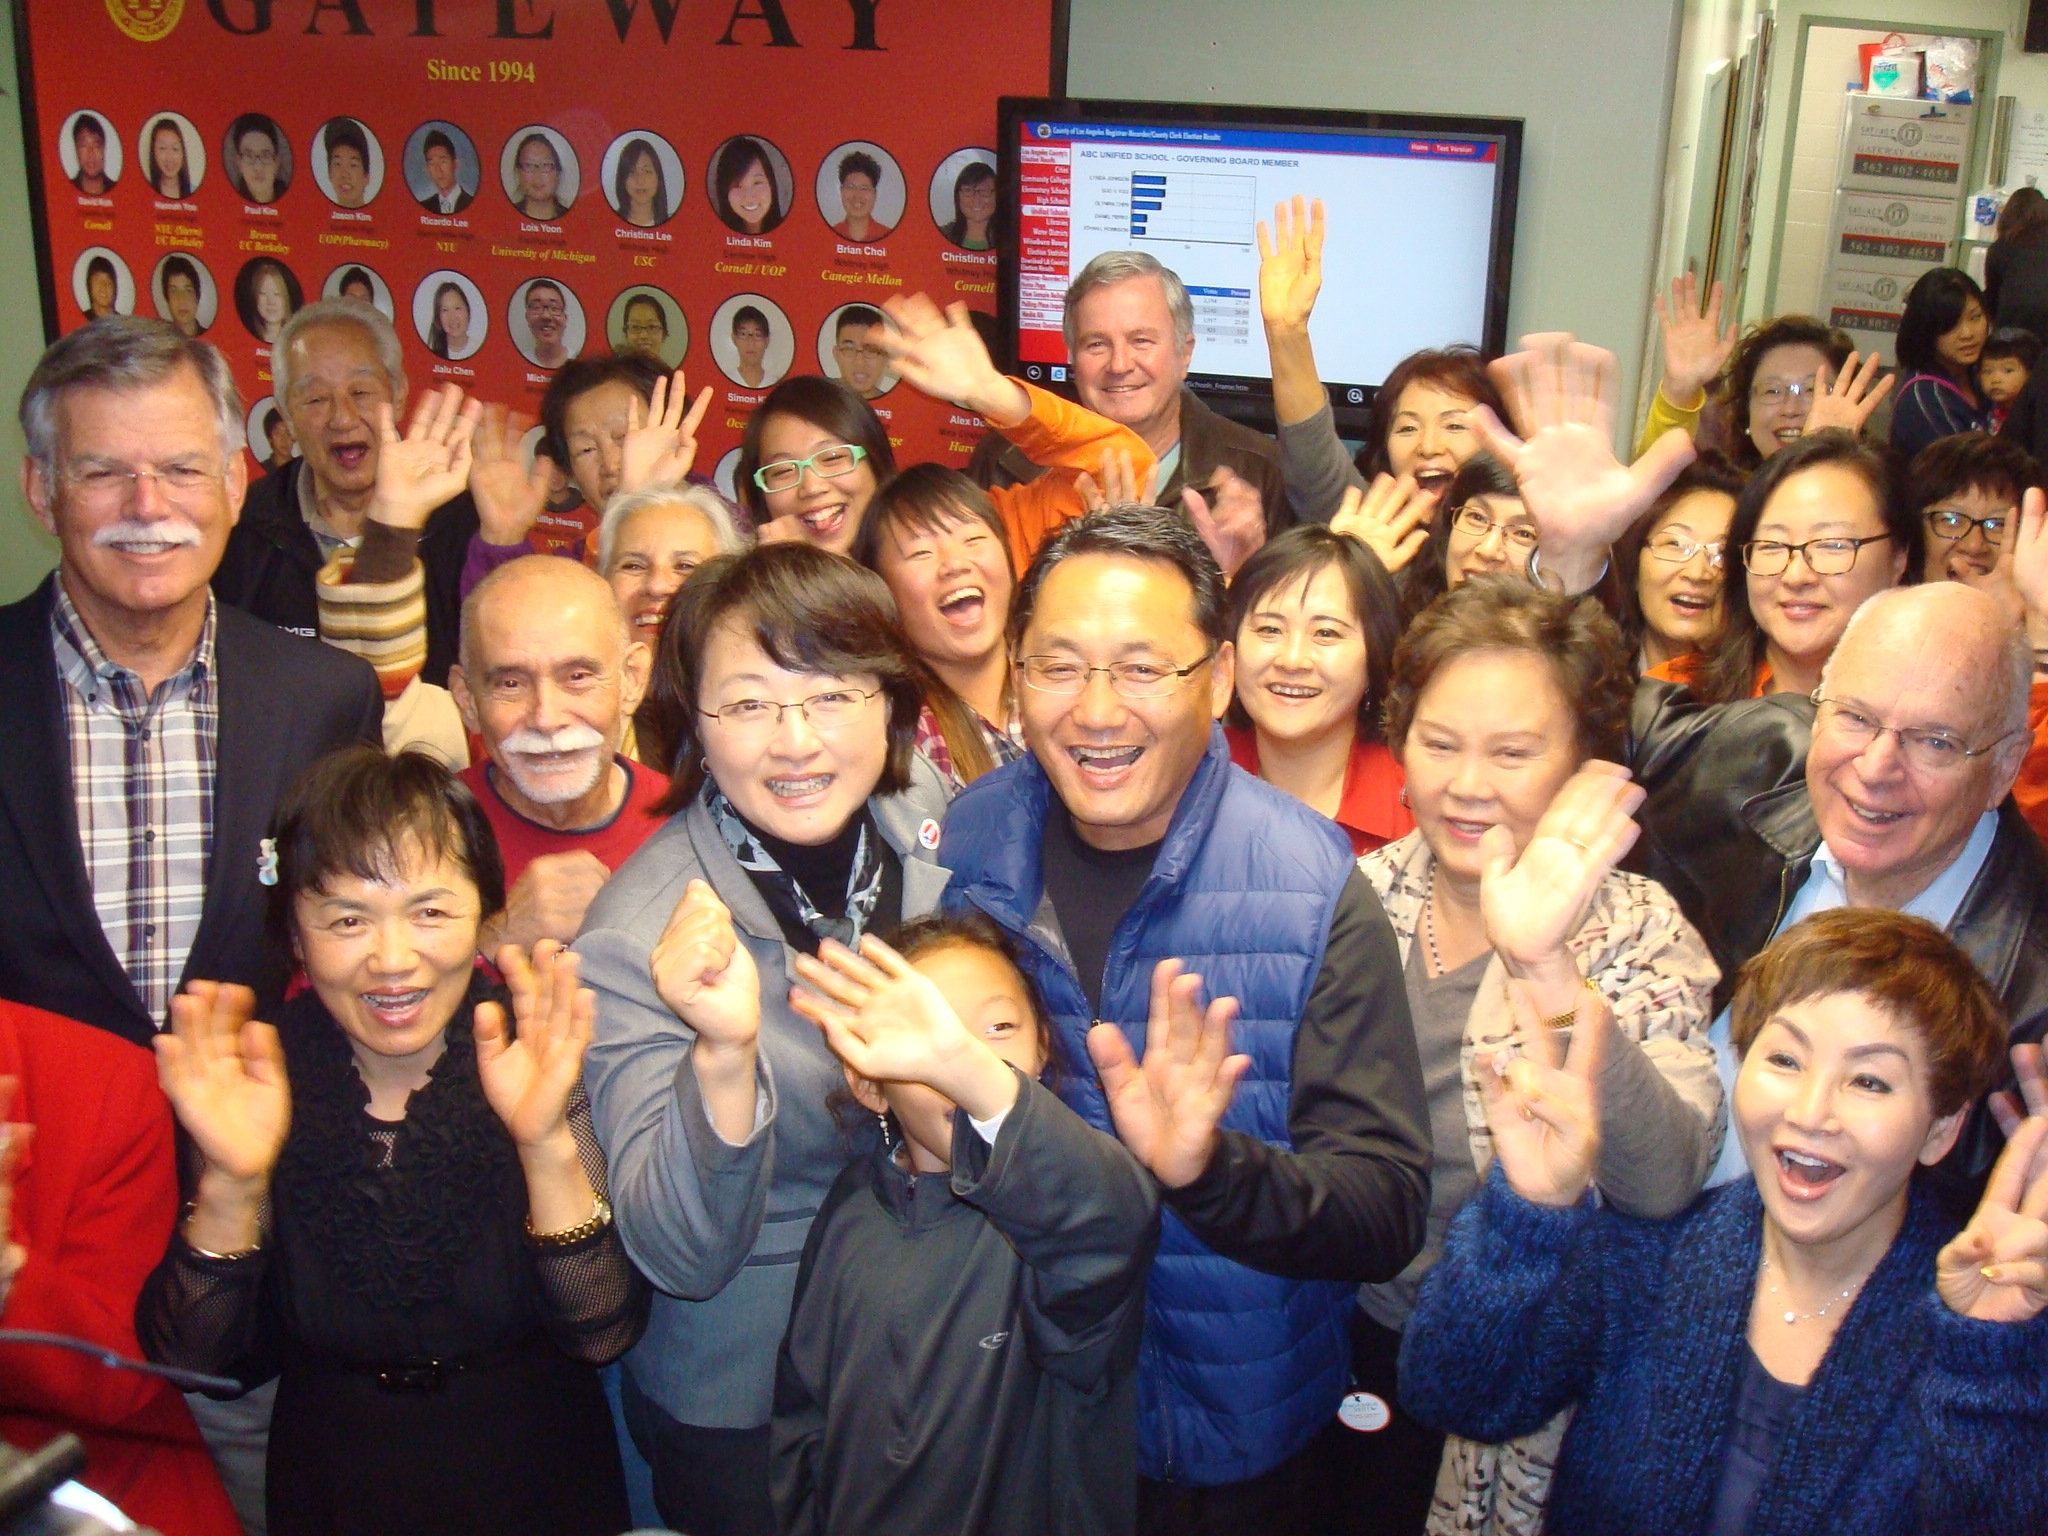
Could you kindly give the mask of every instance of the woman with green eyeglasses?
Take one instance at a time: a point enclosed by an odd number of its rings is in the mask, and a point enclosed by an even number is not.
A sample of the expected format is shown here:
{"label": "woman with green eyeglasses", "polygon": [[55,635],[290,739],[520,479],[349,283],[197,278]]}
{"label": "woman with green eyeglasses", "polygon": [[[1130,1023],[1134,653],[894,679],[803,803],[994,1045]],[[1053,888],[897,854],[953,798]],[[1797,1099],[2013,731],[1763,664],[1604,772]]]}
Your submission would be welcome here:
{"label": "woman with green eyeglasses", "polygon": [[1706,449],[1615,543],[1612,562],[1622,577],[1620,623],[1639,674],[1674,665],[1696,667],[1699,654],[1713,642],[1723,621],[1728,529],[1746,476],[1718,453]]}
{"label": "woman with green eyeglasses", "polygon": [[1818,686],[1822,670],[1858,605],[1877,591],[1918,580],[1919,525],[1905,486],[1884,452],[1839,429],[1804,437],[1770,458],[1741,491],[1725,538],[1729,564],[1739,559],[1744,579],[1724,584],[1721,633],[1698,657],[1680,657],[1651,668],[1646,677],[1685,685],[1704,702],[1724,703],[1781,692],[1809,695]]}
{"label": "woman with green eyeglasses", "polygon": [[831,1109],[845,1075],[816,1027],[789,1006],[795,959],[830,938],[850,947],[933,909],[948,877],[933,857],[946,799],[936,771],[912,750],[926,674],[903,636],[881,577],[808,544],[780,543],[707,559],[675,595],[661,633],[650,705],[673,746],[667,819],[592,902],[576,948],[600,1006],[585,1069],[599,1139],[612,1153],[611,1195],[620,1232],[657,1292],[647,1334],[625,1362],[624,1412],[631,1435],[653,1467],[655,1500],[666,1525],[701,1536],[754,1536],[775,1530],[769,1498],[769,1432],[777,1356],[810,1223],[845,1164],[874,1153],[876,1121],[845,1131]]}
{"label": "woman with green eyeglasses", "polygon": [[[1037,546],[1052,530],[1086,511],[1079,479],[1085,471],[1105,474],[1127,462],[1129,482],[1136,486],[1155,468],[1155,456],[1136,433],[1056,396],[999,373],[962,305],[943,311],[922,294],[884,303],[892,325],[872,332],[872,339],[891,354],[890,369],[917,390],[979,416],[1048,473],[1026,483],[989,492],[1006,529],[1015,570],[1025,570]],[[735,473],[736,489],[763,542],[804,541],[843,555],[855,550],[870,500],[897,468],[886,428],[866,401],[839,380],[808,376],[786,380],[769,393],[748,423]]]}

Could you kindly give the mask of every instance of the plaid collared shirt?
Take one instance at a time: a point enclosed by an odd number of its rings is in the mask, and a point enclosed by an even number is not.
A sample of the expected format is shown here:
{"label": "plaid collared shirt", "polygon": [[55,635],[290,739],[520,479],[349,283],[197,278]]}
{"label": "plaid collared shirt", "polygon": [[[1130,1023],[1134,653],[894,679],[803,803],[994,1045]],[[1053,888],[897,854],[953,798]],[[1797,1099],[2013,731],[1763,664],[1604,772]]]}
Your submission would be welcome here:
{"label": "plaid collared shirt", "polygon": [[184,667],[148,693],[137,673],[108,661],[75,610],[60,578],[55,584],[50,626],[64,698],[77,823],[86,872],[102,929],[149,1015],[162,1028],[201,918],[211,849],[218,721],[215,669],[216,611],[211,593],[199,642]]}

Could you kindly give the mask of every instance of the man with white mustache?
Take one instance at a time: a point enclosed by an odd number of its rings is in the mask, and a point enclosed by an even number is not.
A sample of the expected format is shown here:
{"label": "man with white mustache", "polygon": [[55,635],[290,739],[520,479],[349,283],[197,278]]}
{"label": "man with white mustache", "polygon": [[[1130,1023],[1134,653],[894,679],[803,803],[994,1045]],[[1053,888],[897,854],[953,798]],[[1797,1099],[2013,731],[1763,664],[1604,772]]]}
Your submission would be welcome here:
{"label": "man with white mustache", "polygon": [[589,904],[611,874],[660,824],[650,812],[666,791],[667,779],[620,753],[624,731],[647,686],[652,661],[646,644],[635,639],[607,583],[577,561],[532,554],[500,566],[475,587],[464,604],[459,663],[450,671],[450,688],[467,727],[481,739],[486,757],[462,774],[496,831],[508,883],[507,912],[482,935],[481,951],[490,955],[501,945],[574,940]]}

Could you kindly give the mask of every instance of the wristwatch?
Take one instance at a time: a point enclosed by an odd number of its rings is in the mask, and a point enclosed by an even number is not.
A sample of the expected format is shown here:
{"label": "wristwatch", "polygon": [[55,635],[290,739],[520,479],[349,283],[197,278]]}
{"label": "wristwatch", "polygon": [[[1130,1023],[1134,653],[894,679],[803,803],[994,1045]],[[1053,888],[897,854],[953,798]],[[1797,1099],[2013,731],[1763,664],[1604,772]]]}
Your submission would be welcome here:
{"label": "wristwatch", "polygon": [[603,1195],[595,1195],[592,1213],[586,1220],[572,1227],[555,1232],[543,1233],[535,1230],[530,1212],[526,1218],[525,1229],[530,1241],[543,1248],[563,1248],[577,1245],[596,1236],[610,1224],[613,1218],[613,1207]]}

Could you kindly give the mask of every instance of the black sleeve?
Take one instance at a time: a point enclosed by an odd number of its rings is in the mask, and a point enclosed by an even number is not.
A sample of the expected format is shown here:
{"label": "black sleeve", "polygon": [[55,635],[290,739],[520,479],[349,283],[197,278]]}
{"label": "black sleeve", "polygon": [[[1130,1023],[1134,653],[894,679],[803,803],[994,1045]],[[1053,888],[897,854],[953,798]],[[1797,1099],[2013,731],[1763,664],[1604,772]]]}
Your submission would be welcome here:
{"label": "black sleeve", "polygon": [[1399,1274],[1423,1245],[1432,1145],[1416,1042],[1394,933],[1377,898],[1355,869],[1338,899],[1321,972],[1308,1000],[1295,1039],[1289,1119],[1292,1152],[1225,1130],[1208,1168],[1190,1185],[1162,1197],[1198,1237],[1221,1255],[1287,1278],[1382,1282]]}
{"label": "black sleeve", "polygon": [[1987,251],[1983,295],[1983,306],[1996,326],[2000,295],[2004,281],[2008,250],[1999,242],[1994,241]]}
{"label": "black sleeve", "polygon": [[2041,415],[2048,407],[2048,369],[2036,368],[2009,411],[1999,436],[2016,442],[2024,449],[2038,457],[2044,444],[2048,444],[2048,434],[2042,431]]}

